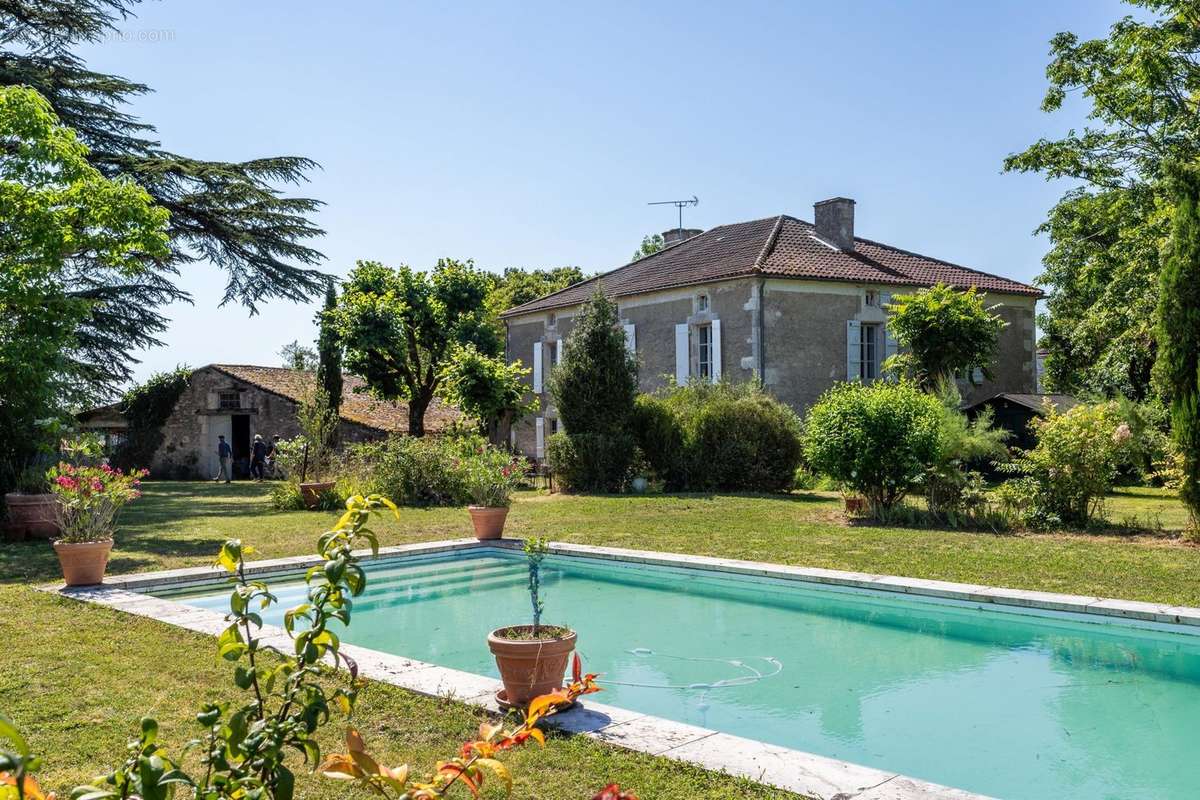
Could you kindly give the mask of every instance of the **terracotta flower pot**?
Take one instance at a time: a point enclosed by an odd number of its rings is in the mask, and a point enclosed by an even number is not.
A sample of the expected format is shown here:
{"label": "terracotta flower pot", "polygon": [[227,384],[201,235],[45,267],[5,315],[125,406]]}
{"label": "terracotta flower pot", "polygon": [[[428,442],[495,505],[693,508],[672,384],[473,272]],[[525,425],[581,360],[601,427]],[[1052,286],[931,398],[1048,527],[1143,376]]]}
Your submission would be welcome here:
{"label": "terracotta flower pot", "polygon": [[70,543],[55,541],[53,546],[59,559],[66,585],[71,586],[80,586],[98,584],[103,581],[109,554],[114,542],[110,539],[96,542]]}
{"label": "terracotta flower pot", "polygon": [[320,503],[321,495],[325,492],[334,489],[335,482],[307,482],[300,484],[300,489],[303,501],[306,507],[311,510],[317,508]]}
{"label": "terracotta flower pot", "polygon": [[512,631],[532,631],[532,625],[518,625],[498,629],[489,634],[488,645],[496,660],[501,676],[507,701],[516,706],[525,706],[534,698],[562,687],[564,676],[570,656],[575,648],[577,636],[574,631],[568,631],[566,636],[550,639],[516,639],[506,638],[501,634]]}
{"label": "terracotta flower pot", "polygon": [[37,537],[48,538],[58,534],[58,527],[56,513],[57,498],[52,494],[27,494],[11,493],[5,495],[5,501],[8,511],[8,526],[11,538],[19,541],[27,537]]}
{"label": "terracotta flower pot", "polygon": [[475,506],[471,505],[468,509],[475,531],[475,535],[478,540],[493,540],[501,538],[508,512],[508,507],[497,507]]}

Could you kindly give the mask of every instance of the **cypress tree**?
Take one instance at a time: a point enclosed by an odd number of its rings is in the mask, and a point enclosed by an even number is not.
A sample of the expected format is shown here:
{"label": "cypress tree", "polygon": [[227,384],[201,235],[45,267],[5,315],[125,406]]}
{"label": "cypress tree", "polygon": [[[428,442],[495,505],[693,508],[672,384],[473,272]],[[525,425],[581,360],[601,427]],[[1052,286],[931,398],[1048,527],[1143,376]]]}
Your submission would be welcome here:
{"label": "cypress tree", "polygon": [[321,205],[314,199],[283,196],[277,186],[302,182],[316,162],[297,156],[265,157],[237,163],[197,159],[165,151],[154,138],[155,128],[122,110],[131,98],[150,92],[150,87],[119,76],[92,71],[71,49],[81,44],[97,42],[116,30],[116,23],[131,16],[138,0],[30,0],[0,3],[0,85],[28,85],[44,95],[60,119],[90,148],[89,161],[108,178],[127,177],[142,186],[156,203],[170,211],[171,252],[166,259],[146,262],[152,268],[132,278],[88,256],[73,259],[66,281],[74,296],[88,300],[92,313],[76,331],[77,348],[72,354],[78,374],[99,387],[111,389],[130,378],[135,351],[162,344],[158,337],[169,323],[159,310],[168,303],[191,299],[174,281],[180,270],[200,261],[208,261],[227,273],[223,302],[242,302],[253,314],[260,302],[279,297],[302,303],[325,288],[327,277],[313,268],[324,256],[304,242],[322,233],[307,217]]}
{"label": "cypress tree", "polygon": [[331,312],[336,308],[337,298],[336,289],[331,284],[326,290],[325,304],[322,311],[317,314],[319,324],[317,382],[328,396],[330,409],[335,416],[339,415],[343,389],[342,364],[342,346],[335,328]]}
{"label": "cypress tree", "polygon": [[1175,205],[1170,237],[1164,251],[1157,319],[1158,352],[1154,375],[1158,389],[1171,410],[1172,436],[1184,460],[1184,477],[1179,495],[1191,513],[1194,531],[1200,524],[1200,171],[1193,165],[1173,165],[1169,170]]}
{"label": "cypress tree", "polygon": [[620,327],[616,303],[608,298],[598,289],[583,306],[575,326],[566,340],[561,363],[552,370],[548,382],[548,389],[554,400],[558,415],[568,433],[612,435],[628,433],[637,391],[637,363],[627,348],[624,333]]}

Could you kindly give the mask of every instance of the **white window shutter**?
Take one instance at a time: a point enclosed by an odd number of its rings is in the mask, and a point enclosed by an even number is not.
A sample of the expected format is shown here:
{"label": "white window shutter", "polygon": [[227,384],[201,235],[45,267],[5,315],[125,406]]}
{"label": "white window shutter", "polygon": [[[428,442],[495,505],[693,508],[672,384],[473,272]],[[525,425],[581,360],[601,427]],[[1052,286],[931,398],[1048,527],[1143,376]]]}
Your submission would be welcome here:
{"label": "white window shutter", "polygon": [[545,420],[541,417],[535,417],[535,454],[536,458],[540,459],[544,458],[545,450]]}
{"label": "white window shutter", "polygon": [[861,380],[861,323],[856,320],[847,320],[847,381]]}
{"label": "white window shutter", "polygon": [[720,381],[722,374],[721,326],[720,319],[714,319],[711,324],[711,358],[712,362],[711,373],[713,382]]}
{"label": "white window shutter", "polygon": [[543,377],[542,362],[543,342],[541,340],[534,342],[533,349],[532,363],[533,375],[533,393],[540,394],[543,390]]}
{"label": "white window shutter", "polygon": [[689,332],[689,326],[685,323],[675,325],[675,357],[676,363],[675,368],[676,383],[681,386],[686,384],[690,373]]}
{"label": "white window shutter", "polygon": [[982,367],[976,367],[972,369],[971,380],[975,385],[982,385],[984,378]]}
{"label": "white window shutter", "polygon": [[631,323],[623,325],[627,350],[632,354],[636,354],[636,346],[635,325]]}
{"label": "white window shutter", "polygon": [[561,363],[562,351],[562,338],[555,340],[554,355],[554,359],[553,363],[556,365]]}
{"label": "white window shutter", "polygon": [[879,305],[886,313],[886,306],[890,304],[892,300],[892,292],[881,292],[879,296]]}

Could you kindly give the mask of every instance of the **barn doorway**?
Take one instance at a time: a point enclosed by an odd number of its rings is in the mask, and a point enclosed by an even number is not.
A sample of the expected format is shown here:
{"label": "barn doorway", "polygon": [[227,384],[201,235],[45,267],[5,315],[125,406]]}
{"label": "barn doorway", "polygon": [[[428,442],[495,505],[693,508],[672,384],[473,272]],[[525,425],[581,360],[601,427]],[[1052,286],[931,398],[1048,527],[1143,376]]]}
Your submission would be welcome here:
{"label": "barn doorway", "polygon": [[248,478],[250,474],[249,468],[250,462],[250,418],[248,414],[231,415],[231,433],[232,465],[233,477],[239,479]]}

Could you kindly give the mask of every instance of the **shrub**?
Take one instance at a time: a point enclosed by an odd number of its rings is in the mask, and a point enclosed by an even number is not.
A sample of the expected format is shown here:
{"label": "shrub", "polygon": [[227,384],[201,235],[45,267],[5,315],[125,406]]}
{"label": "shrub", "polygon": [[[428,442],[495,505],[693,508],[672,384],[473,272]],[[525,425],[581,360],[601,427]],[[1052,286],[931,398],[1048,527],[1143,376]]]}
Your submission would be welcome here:
{"label": "shrub", "polygon": [[403,505],[456,505],[467,501],[460,464],[463,458],[487,446],[478,435],[460,438],[393,436],[383,440],[355,445],[349,448],[346,469],[346,480],[360,493],[375,493],[394,498]]}
{"label": "shrub", "polygon": [[615,303],[598,290],[583,306],[574,327],[566,340],[561,362],[552,370],[547,383],[560,419],[566,430],[574,434],[618,434],[626,432],[637,394],[637,365],[634,357],[628,350]]}
{"label": "shrub", "polygon": [[118,514],[125,505],[140,496],[140,480],[147,474],[144,470],[126,474],[105,464],[98,466],[81,465],[77,466],[63,462],[50,469],[47,474],[51,490],[58,501],[55,507],[60,531],[59,541],[70,543],[95,542],[112,539]]}
{"label": "shrub", "polygon": [[1032,496],[1032,510],[1027,516],[1048,526],[1057,522],[1086,524],[1098,515],[1102,516],[1104,496],[1112,489],[1120,467],[1128,462],[1136,450],[1133,434],[1117,403],[1108,402],[1093,405],[1081,404],[1062,414],[1048,406],[1046,417],[1034,421],[1039,444],[1000,469],[1029,478],[1023,490]]}
{"label": "shrub", "polygon": [[992,413],[989,408],[971,421],[958,410],[962,398],[953,383],[944,380],[939,387],[940,412],[938,457],[924,475],[925,493],[930,514],[955,526],[981,509],[987,502],[982,475],[970,467],[975,464],[1006,460],[1009,453],[1004,443],[1011,434],[1006,430],[992,427]]}
{"label": "shrub", "polygon": [[990,377],[989,366],[994,357],[999,335],[1006,323],[984,304],[984,296],[977,293],[974,287],[964,292],[940,283],[910,295],[896,295],[888,307],[888,328],[904,351],[890,358],[884,368],[896,370],[915,379],[923,388],[932,389],[942,380],[949,379],[957,372],[979,367]]}
{"label": "shrub", "polygon": [[921,392],[914,384],[905,381],[897,383],[879,382],[869,385],[854,383],[839,384],[825,393],[810,411],[805,424],[804,451],[811,470],[828,475],[867,499],[872,514],[884,518],[921,479],[939,456],[942,409],[938,398]]}
{"label": "shrub", "polygon": [[463,490],[468,502],[474,505],[494,508],[510,506],[511,494],[521,477],[521,471],[508,452],[487,447],[466,456],[460,462]]}
{"label": "shrub", "polygon": [[795,413],[754,384],[705,383],[696,381],[638,399],[631,425],[642,453],[669,491],[779,491],[791,489],[802,457],[801,426]]}
{"label": "shrub", "polygon": [[564,489],[571,491],[596,492],[617,492],[623,488],[630,476],[630,470],[635,454],[635,442],[633,436],[627,433],[601,434],[591,433],[575,434],[560,432],[550,437],[547,443],[547,458],[552,470]]}

